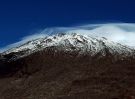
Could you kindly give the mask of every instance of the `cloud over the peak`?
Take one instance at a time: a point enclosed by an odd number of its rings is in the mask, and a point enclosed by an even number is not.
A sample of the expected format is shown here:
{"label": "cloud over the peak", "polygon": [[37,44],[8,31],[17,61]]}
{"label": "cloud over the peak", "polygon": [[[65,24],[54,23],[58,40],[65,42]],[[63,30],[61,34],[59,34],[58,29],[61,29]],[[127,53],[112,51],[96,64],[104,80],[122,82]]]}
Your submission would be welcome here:
{"label": "cloud over the peak", "polygon": [[103,24],[87,24],[78,26],[66,27],[58,27],[46,29],[41,32],[44,33],[49,33],[49,35],[56,33],[62,32],[71,33],[76,33],[84,35],[87,35],[99,37],[104,37],[108,38],[108,40],[124,44],[126,45],[135,47],[135,23],[107,23]]}
{"label": "cloud over the peak", "polygon": [[40,33],[32,34],[34,35],[27,36],[21,39],[22,40],[16,43],[12,44],[0,49],[0,52],[2,52],[10,48],[18,46],[30,40],[31,40],[44,37],[48,35],[51,35],[56,34],[61,32],[70,33],[78,33],[78,34],[94,36],[99,37],[105,37],[111,41],[112,41],[124,44],[130,46],[135,47],[135,23],[107,23],[103,24],[88,24],[76,26],[66,27],[55,27],[43,29]]}

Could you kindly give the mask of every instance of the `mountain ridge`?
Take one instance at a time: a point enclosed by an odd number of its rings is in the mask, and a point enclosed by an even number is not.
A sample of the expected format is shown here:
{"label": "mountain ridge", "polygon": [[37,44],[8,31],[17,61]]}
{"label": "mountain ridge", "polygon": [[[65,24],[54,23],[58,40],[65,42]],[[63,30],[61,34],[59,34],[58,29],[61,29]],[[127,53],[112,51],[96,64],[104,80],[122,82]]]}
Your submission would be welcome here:
{"label": "mountain ridge", "polygon": [[[55,35],[44,37],[45,38],[34,39],[23,44],[14,48],[12,48],[2,53],[2,56],[10,55],[11,54],[15,54],[20,53],[20,55],[16,56],[16,58],[27,56],[35,52],[43,50],[46,48],[54,46],[55,47],[57,47],[57,50],[70,51],[78,51],[80,54],[90,53],[91,56],[93,56],[100,52],[102,52],[103,57],[106,53],[106,51],[107,49],[110,53],[115,55],[116,54],[121,55],[123,57],[129,56],[133,56],[133,58],[135,54],[135,50],[125,45],[124,45],[110,41],[107,38],[103,37],[102,38],[96,37],[92,37],[88,35],[82,35],[75,33],[68,34],[64,33],[60,33]],[[13,58],[15,59],[15,57]]]}

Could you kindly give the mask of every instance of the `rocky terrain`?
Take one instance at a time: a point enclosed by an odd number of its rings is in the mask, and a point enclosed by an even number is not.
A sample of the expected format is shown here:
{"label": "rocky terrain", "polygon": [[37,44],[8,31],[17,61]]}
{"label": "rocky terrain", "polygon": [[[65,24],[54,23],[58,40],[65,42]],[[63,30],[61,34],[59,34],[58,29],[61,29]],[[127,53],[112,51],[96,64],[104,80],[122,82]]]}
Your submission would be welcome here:
{"label": "rocky terrain", "polygon": [[135,50],[127,46],[117,43],[110,41],[106,38],[100,38],[83,35],[75,34],[77,33],[67,34],[62,33],[60,34],[54,35],[43,38],[41,38],[27,42],[19,46],[8,50],[0,54],[0,99],[135,99]]}

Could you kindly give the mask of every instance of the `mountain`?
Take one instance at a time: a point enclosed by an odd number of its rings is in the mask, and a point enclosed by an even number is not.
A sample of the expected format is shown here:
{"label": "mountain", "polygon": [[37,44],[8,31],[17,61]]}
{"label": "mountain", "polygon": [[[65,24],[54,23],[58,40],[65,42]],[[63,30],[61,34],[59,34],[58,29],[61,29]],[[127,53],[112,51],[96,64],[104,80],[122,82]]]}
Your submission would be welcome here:
{"label": "mountain", "polygon": [[0,98],[3,99],[70,99],[128,99],[134,99],[135,97],[135,65],[135,50],[128,46],[111,41],[104,37],[99,37],[87,35],[83,35],[75,33],[61,33],[53,35],[40,38],[31,40],[19,46],[10,49],[0,54]]}

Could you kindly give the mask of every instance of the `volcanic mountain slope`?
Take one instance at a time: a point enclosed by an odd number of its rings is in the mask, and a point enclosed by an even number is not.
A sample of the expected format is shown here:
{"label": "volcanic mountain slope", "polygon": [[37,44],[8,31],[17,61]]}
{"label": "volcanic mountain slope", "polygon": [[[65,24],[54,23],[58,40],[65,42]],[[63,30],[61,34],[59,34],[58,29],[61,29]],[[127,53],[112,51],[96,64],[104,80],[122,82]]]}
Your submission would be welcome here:
{"label": "volcanic mountain slope", "polygon": [[134,53],[134,49],[128,47],[121,44],[115,43],[110,41],[105,38],[100,38],[83,35],[75,34],[76,33],[70,34],[63,34],[63,33],[55,35],[30,41],[22,45],[4,52],[0,56],[0,98],[3,99],[135,99],[135,66]]}

